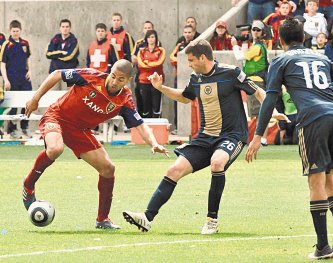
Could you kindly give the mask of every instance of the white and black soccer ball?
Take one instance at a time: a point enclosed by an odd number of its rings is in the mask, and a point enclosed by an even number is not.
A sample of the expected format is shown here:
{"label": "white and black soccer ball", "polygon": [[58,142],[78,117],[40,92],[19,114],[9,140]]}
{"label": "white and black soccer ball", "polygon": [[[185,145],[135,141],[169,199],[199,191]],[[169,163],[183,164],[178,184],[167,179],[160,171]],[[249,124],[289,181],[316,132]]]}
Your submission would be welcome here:
{"label": "white and black soccer ball", "polygon": [[36,201],[31,204],[28,210],[29,219],[35,226],[40,227],[44,227],[50,224],[53,220],[55,216],[55,210],[52,204],[51,205],[48,201],[44,201],[40,200],[41,201]]}

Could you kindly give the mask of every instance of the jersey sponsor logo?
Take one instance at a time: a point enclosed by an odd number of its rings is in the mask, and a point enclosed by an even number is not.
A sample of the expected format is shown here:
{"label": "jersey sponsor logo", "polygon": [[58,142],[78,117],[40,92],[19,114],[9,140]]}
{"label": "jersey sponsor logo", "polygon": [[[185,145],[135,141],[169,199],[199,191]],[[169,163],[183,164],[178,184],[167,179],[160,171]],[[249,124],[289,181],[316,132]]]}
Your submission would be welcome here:
{"label": "jersey sponsor logo", "polygon": [[65,73],[65,78],[68,79],[72,79],[73,77],[73,71],[75,70],[72,69],[70,70],[66,70]]}
{"label": "jersey sponsor logo", "polygon": [[246,74],[242,71],[241,71],[237,78],[238,78],[238,79],[241,83],[244,82],[245,78],[246,78]]}
{"label": "jersey sponsor logo", "polygon": [[95,91],[91,91],[89,94],[89,98],[93,98],[96,97],[96,92]]}
{"label": "jersey sponsor logo", "polygon": [[111,112],[115,107],[115,105],[111,102],[107,105],[106,110],[107,114]]}
{"label": "jersey sponsor logo", "polygon": [[211,86],[205,86],[204,88],[204,92],[206,95],[210,95],[212,93],[212,89]]}
{"label": "jersey sponsor logo", "polygon": [[84,101],[84,105],[85,104],[89,107],[95,112],[103,114],[105,113],[100,107],[93,103],[95,102],[89,100],[91,99],[87,97],[89,96],[85,96],[85,97],[81,99]]}

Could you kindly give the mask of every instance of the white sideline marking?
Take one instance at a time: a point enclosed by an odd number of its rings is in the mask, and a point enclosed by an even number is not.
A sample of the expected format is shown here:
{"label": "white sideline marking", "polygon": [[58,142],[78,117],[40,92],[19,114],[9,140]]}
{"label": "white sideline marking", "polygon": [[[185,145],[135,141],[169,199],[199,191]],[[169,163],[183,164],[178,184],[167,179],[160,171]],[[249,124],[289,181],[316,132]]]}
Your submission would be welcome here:
{"label": "white sideline marking", "polygon": [[52,250],[46,251],[40,251],[24,253],[14,254],[8,254],[0,255],[0,260],[6,258],[21,257],[39,255],[43,255],[55,253],[70,253],[82,251],[100,250],[116,248],[131,247],[153,246],[164,245],[182,244],[189,243],[208,243],[215,242],[238,241],[246,241],[259,240],[282,239],[289,239],[307,237],[314,237],[317,235],[294,235],[292,236],[271,236],[255,237],[233,238],[206,239],[192,240],[181,240],[171,241],[151,242],[141,243],[123,244],[106,246],[102,246],[86,247],[71,249]]}

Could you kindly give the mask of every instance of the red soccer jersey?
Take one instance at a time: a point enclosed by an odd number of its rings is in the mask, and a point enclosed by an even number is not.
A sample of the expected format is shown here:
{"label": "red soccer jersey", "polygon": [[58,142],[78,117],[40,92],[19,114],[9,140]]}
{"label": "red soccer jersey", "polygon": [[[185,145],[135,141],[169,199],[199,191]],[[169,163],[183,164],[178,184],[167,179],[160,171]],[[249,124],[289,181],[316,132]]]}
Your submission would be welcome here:
{"label": "red soccer jersey", "polygon": [[143,123],[143,120],[137,112],[133,101],[132,94],[129,88],[125,87],[115,96],[109,95],[106,88],[108,74],[92,69],[72,69],[68,70],[62,70],[62,79],[72,87],[47,110],[48,114],[52,114],[52,111],[57,111],[62,121],[81,129],[90,129],[103,122],[118,115],[123,117],[126,125],[128,128],[135,127]]}

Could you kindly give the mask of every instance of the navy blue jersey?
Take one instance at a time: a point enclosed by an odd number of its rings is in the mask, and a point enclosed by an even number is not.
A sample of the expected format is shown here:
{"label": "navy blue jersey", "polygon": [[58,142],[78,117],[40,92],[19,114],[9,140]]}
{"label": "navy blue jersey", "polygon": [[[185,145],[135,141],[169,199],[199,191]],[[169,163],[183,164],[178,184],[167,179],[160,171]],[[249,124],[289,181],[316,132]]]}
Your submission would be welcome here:
{"label": "navy blue jersey", "polygon": [[[63,39],[61,34],[57,34],[52,38],[50,42],[46,53],[46,57],[51,60],[49,74],[58,69],[69,69],[76,68],[78,64],[79,48],[78,41],[74,34],[70,33],[66,39]],[[67,54],[62,54],[63,50],[67,52]]]}
{"label": "navy blue jersey", "polygon": [[248,79],[245,73],[237,67],[233,67],[226,65],[215,63],[214,68],[207,75],[201,74],[192,74],[189,83],[183,92],[183,96],[189,99],[194,100],[197,96],[200,110],[201,126],[199,132],[212,136],[231,135],[246,143],[248,134],[248,126],[240,91],[243,90],[250,96],[256,92],[257,87],[252,81]]}
{"label": "navy blue jersey", "polygon": [[21,38],[17,41],[13,40],[10,35],[9,39],[4,42],[1,49],[0,57],[0,61],[6,63],[7,77],[12,79],[21,80],[25,80],[28,69],[27,65],[27,61],[31,54],[30,49],[29,42]]}
{"label": "navy blue jersey", "polygon": [[298,127],[303,127],[324,115],[333,115],[333,88],[331,72],[332,63],[327,57],[302,46],[296,46],[291,48],[286,52],[273,59],[269,69],[267,80],[266,93],[275,92],[280,93],[282,84],[286,86],[287,90],[295,104],[297,109],[298,115],[297,119]]}

